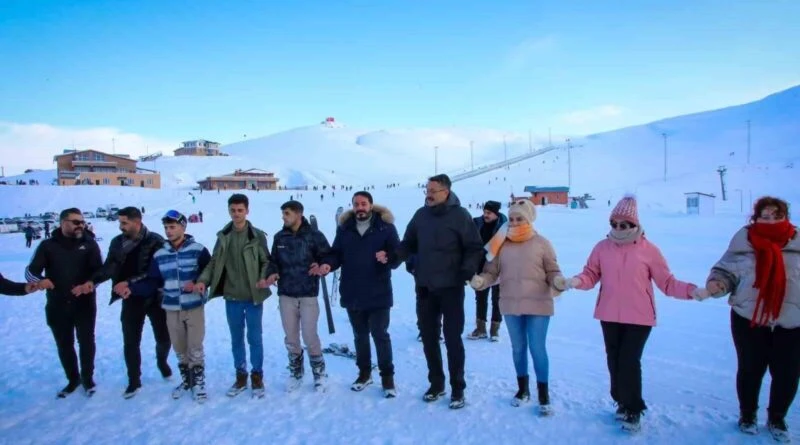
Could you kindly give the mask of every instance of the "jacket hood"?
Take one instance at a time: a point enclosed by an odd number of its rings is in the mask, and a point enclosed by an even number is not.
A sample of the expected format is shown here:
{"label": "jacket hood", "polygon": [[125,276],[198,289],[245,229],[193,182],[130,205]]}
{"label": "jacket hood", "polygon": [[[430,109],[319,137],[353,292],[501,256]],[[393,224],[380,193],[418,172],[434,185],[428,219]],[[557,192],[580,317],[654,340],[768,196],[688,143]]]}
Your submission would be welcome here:
{"label": "jacket hood", "polygon": [[[233,222],[231,221],[224,226],[223,229],[218,232],[218,235],[224,236],[229,234],[233,229]],[[248,239],[252,239],[256,236],[252,225],[248,219],[246,229],[248,232]],[[185,235],[188,236],[190,235]]]}
{"label": "jacket hood", "polygon": [[[388,224],[393,224],[395,220],[393,213],[386,207],[378,204],[373,204],[372,214],[380,216],[382,221]],[[343,225],[355,217],[355,213],[353,209],[349,209],[341,214],[338,219],[338,225]]]}

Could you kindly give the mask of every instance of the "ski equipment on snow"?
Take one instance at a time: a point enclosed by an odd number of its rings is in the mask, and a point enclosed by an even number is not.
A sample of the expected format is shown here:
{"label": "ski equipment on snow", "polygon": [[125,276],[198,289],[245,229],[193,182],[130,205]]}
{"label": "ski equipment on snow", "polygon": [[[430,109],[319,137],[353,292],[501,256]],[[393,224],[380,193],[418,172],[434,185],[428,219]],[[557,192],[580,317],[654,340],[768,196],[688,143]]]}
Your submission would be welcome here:
{"label": "ski equipment on snow", "polygon": [[[325,307],[327,322],[329,334],[335,333],[335,329],[332,315],[330,299],[328,292],[326,276],[321,276],[321,285],[323,292],[323,299]],[[314,230],[319,230],[317,222],[315,215],[310,215],[310,224]]]}

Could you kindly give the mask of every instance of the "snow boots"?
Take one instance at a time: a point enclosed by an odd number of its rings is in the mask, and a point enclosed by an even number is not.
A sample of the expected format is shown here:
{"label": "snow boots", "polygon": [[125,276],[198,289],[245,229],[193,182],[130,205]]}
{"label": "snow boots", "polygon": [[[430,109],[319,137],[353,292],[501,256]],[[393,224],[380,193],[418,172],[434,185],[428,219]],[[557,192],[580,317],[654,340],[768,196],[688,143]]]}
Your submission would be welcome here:
{"label": "snow boots", "polygon": [[234,397],[244,391],[247,387],[248,374],[245,372],[237,371],[235,381],[232,385],[227,392],[227,397]]}
{"label": "snow boots", "polygon": [[265,394],[265,389],[263,381],[263,372],[251,372],[250,377],[251,377],[251,381],[252,397],[257,398],[263,398]]}
{"label": "snow boots", "polygon": [[539,416],[548,416],[552,414],[552,408],[550,404],[549,391],[549,387],[548,383],[542,382],[537,382],[537,387],[539,406]]}
{"label": "snow boots", "polygon": [[395,387],[393,375],[385,375],[380,377],[381,379],[384,396],[386,398],[393,398],[397,396],[396,388]]}
{"label": "snow boots", "polygon": [[191,389],[192,385],[192,376],[189,368],[187,364],[182,364],[182,363],[178,365],[179,370],[182,380],[180,384],[172,391],[172,398],[177,399],[181,398],[185,392],[187,392]]}
{"label": "snow boots", "polygon": [[302,351],[297,355],[289,353],[289,362],[288,367],[289,373],[289,377],[287,381],[287,391],[291,392],[298,388],[301,385],[304,373],[304,365],[303,367],[304,355]]}
{"label": "snow boots", "polygon": [[192,383],[191,390],[194,398],[197,402],[202,403],[207,399],[207,394],[205,386],[205,379],[204,366],[198,365],[191,368]]}
{"label": "snow boots", "polygon": [[476,322],[476,328],[466,337],[471,340],[484,339],[488,337],[486,329],[486,321],[478,319]]}
{"label": "snow boots", "polygon": [[350,387],[352,391],[360,392],[373,382],[371,375],[371,369],[366,370],[360,370],[357,378]]}
{"label": "snow boots", "polygon": [[326,388],[327,378],[325,363],[323,355],[317,357],[309,356],[310,363],[314,380],[314,386],[315,390],[319,391],[324,392]]}
{"label": "snow boots", "polygon": [[495,321],[491,322],[489,337],[492,342],[496,342],[499,341],[499,334],[500,322],[493,322]]}
{"label": "snow boots", "polygon": [[524,376],[520,377],[517,377],[518,385],[518,390],[514,397],[511,401],[511,405],[517,407],[524,405],[530,401],[529,380],[529,376]]}

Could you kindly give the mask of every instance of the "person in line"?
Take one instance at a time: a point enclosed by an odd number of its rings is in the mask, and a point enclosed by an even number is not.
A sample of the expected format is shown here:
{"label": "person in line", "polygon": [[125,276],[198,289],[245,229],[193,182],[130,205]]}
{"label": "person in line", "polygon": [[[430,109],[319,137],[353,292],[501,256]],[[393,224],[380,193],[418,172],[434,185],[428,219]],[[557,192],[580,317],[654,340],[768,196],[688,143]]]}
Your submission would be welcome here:
{"label": "person in line", "polygon": [[208,286],[211,298],[223,296],[225,301],[226,318],[231,336],[231,349],[236,379],[227,392],[227,396],[234,397],[247,389],[248,377],[245,338],[249,346],[251,370],[250,375],[250,384],[253,397],[260,398],[264,396],[263,369],[264,354],[262,333],[263,303],[271,294],[266,279],[267,268],[271,260],[267,248],[266,234],[257,228],[248,220],[249,210],[249,198],[243,194],[232,194],[228,200],[228,211],[231,221],[218,232],[211,260],[198,279],[194,289],[197,293],[204,294]]}
{"label": "person in line", "polygon": [[[476,310],[476,328],[466,338],[473,340],[488,338],[492,341],[499,341],[499,330],[502,320],[502,315],[499,308],[500,288],[499,283],[485,289],[475,290]],[[488,243],[503,225],[507,223],[508,219],[505,214],[501,213],[501,203],[489,200],[483,206],[483,215],[473,219],[484,244]],[[490,291],[492,308],[490,329],[488,335],[486,330],[489,298]],[[483,256],[478,270],[482,270],[486,262]]]}
{"label": "person in line", "polygon": [[675,279],[658,247],[646,238],[639,219],[637,203],[633,196],[625,196],[613,209],[610,216],[611,230],[605,239],[599,242],[592,251],[582,272],[568,280],[556,280],[555,284],[557,288],[591,290],[597,283],[601,285],[594,315],[601,322],[610,379],[610,393],[617,406],[616,418],[622,422],[623,429],[630,432],[640,431],[641,415],[647,408],[642,396],[641,359],[646,342],[656,322],[656,310],[653,286],[653,281],[665,295],[684,300],[690,300],[702,297],[702,289],[697,289],[696,285]]}
{"label": "person in line", "polygon": [[[55,231],[50,239],[44,240],[39,244],[25,272],[26,280],[40,289],[46,290],[47,302],[45,306],[46,319],[54,337],[60,362],[69,383],[57,393],[57,398],[64,398],[73,393],[81,385],[88,397],[95,393],[96,385],[93,378],[96,347],[95,342],[95,328],[97,308],[95,291],[75,292],[78,288],[102,267],[102,259],[99,247],[93,238],[85,236],[85,221],[81,211],[76,208],[67,208],[59,214],[60,229]],[[76,354],[74,344],[77,337],[80,354]]]}
{"label": "person in line", "polygon": [[797,393],[800,376],[800,241],[797,228],[789,220],[788,203],[782,199],[766,196],[757,201],[748,225],[736,232],[723,256],[712,268],[706,284],[707,292],[714,297],[729,295],[731,330],[737,357],[736,389],[739,403],[739,428],[746,434],[757,434],[758,399],[764,376],[768,369],[771,376],[767,422],[770,433],[778,441],[787,443],[790,439],[786,417]]}
{"label": "person in line", "polygon": [[535,373],[540,415],[545,416],[552,414],[549,392],[549,360],[546,347],[547,332],[551,318],[554,314],[554,298],[565,288],[556,286],[557,281],[563,286],[563,280],[554,249],[549,240],[538,233],[533,226],[536,216],[535,205],[525,198],[514,203],[510,206],[508,229],[501,228],[489,243],[489,256],[493,259],[485,265],[482,273],[473,277],[470,285],[477,290],[485,289],[496,281],[500,281],[500,310],[505,317],[507,327],[512,344],[512,355],[517,377],[518,391],[511,402],[513,406],[520,406],[529,402],[530,398],[528,365],[527,356],[530,349]]}

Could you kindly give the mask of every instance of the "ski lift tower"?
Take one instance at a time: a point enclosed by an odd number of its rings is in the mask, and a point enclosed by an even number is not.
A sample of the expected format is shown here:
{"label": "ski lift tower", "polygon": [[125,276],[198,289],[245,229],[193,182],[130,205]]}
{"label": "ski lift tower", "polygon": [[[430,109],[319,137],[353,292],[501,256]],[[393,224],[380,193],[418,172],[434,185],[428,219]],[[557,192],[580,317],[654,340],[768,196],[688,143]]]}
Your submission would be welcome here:
{"label": "ski lift tower", "polygon": [[727,201],[727,193],[725,179],[725,175],[728,169],[724,166],[720,166],[717,171],[720,175],[721,187],[722,199],[723,201]]}

